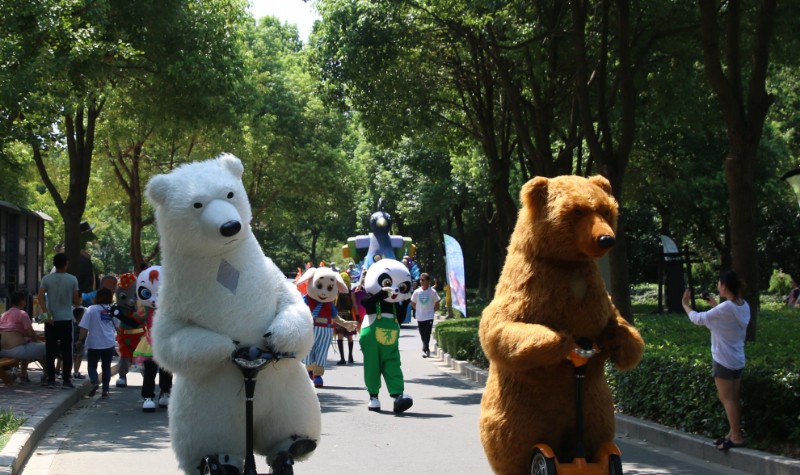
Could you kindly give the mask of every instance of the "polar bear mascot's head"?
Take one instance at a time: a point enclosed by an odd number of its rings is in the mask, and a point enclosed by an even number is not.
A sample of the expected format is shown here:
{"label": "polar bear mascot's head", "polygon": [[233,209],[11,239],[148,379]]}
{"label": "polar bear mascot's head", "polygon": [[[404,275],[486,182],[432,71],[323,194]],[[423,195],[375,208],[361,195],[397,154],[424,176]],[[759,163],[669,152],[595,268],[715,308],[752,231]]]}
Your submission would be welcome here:
{"label": "polar bear mascot's head", "polygon": [[251,208],[242,182],[243,166],[240,160],[233,155],[223,154],[216,159],[186,164],[165,175],[155,176],[148,184],[146,190],[147,197],[156,205],[156,218],[162,247],[179,255],[217,255],[228,254],[250,236]]}

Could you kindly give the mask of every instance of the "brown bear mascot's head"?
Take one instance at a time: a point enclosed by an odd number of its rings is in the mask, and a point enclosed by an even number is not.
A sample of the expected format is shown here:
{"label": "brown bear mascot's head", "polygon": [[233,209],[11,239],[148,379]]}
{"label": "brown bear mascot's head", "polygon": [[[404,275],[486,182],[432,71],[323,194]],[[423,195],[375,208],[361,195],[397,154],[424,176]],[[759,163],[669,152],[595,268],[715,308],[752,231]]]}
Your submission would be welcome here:
{"label": "brown bear mascot's head", "polygon": [[[587,178],[576,176],[561,176],[556,178],[535,177],[522,187],[520,197],[523,206],[520,212],[509,250],[522,252],[529,257],[551,261],[582,261],[600,258],[614,245],[618,211],[618,205],[612,194],[611,184],[602,176]],[[542,239],[555,236],[559,239]]]}

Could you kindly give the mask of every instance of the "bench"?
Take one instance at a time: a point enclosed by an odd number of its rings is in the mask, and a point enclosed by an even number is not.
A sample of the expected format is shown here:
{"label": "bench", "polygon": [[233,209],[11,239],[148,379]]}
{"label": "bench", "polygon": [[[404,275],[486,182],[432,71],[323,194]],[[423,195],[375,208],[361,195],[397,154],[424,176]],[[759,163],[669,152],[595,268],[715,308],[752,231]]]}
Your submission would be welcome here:
{"label": "bench", "polygon": [[10,370],[17,367],[21,361],[15,358],[5,357],[0,357],[0,379],[6,386],[10,386],[13,384],[14,376]]}

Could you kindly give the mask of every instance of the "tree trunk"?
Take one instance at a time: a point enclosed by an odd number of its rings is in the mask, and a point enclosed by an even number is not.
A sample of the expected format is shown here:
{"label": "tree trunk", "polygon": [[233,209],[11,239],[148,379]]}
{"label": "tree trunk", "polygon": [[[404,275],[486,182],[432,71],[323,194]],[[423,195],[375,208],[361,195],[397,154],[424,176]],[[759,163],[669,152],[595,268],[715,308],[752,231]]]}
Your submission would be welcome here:
{"label": "tree trunk", "polygon": [[[752,35],[752,51],[744,52],[742,44],[742,18],[743,12],[741,0],[728,0],[726,10],[719,9],[716,0],[699,0],[699,5],[705,70],[710,85],[720,104],[729,142],[729,149],[725,159],[725,173],[729,201],[731,246],[733,268],[747,284],[744,296],[750,305],[751,315],[747,335],[748,341],[755,341],[760,297],[757,242],[755,225],[757,205],[755,201],[753,172],[765,119],[774,97],[766,92],[766,79],[769,63],[769,45],[773,36],[777,0],[765,0],[759,3],[755,20],[756,30]],[[720,33],[719,22],[722,18],[726,21],[724,60],[720,45]],[[750,70],[745,73],[742,61],[746,57],[750,58]]]}
{"label": "tree trunk", "polygon": [[128,196],[128,210],[130,229],[130,256],[133,263],[135,272],[142,268],[146,261],[143,254],[141,235],[144,227],[153,222],[152,218],[145,220],[142,215],[143,191],[140,179],[140,168],[145,138],[130,146],[125,150],[118,149],[115,154],[109,150],[110,160],[119,183]]}
{"label": "tree trunk", "polygon": [[79,267],[81,244],[80,234],[81,234],[80,224],[86,207],[88,186],[91,172],[91,165],[94,148],[95,126],[104,105],[104,101],[87,100],[87,104],[78,106],[74,115],[64,116],[63,129],[66,140],[66,150],[69,163],[69,178],[68,193],[65,200],[50,177],[38,142],[35,138],[30,142],[34,160],[43,183],[49,192],[64,223],[64,232],[65,250],[69,263],[68,271],[73,274],[77,274]]}
{"label": "tree trunk", "polygon": [[[616,35],[612,34],[612,0],[602,2],[599,9],[600,25],[596,40],[597,58],[589,59],[589,47],[586,30],[589,3],[582,0],[571,1],[574,32],[574,44],[576,52],[575,73],[575,93],[585,141],[592,159],[596,161],[603,175],[608,178],[619,205],[623,205],[622,194],[624,178],[635,137],[636,92],[631,54],[632,39],[629,1],[623,0],[616,1],[618,19]],[[610,254],[611,280],[610,294],[621,315],[629,321],[633,320],[630,298],[629,277],[624,231],[624,217],[618,223],[617,242]],[[618,63],[615,71],[608,61],[609,51],[615,44],[617,49]],[[620,83],[617,95],[620,105],[614,109],[614,88],[609,86],[615,82]],[[620,119],[619,125],[611,118],[618,115]],[[592,67],[592,76],[590,80],[590,63]],[[611,42],[616,37],[616,43]]]}
{"label": "tree trunk", "polygon": [[725,161],[725,173],[728,191],[731,229],[731,249],[733,257],[733,269],[742,277],[746,284],[743,296],[749,303],[751,310],[751,317],[747,331],[747,341],[755,341],[760,298],[758,258],[756,232],[756,204],[753,183],[753,164],[756,156],[756,152],[752,145],[748,146],[744,145],[730,151]]}
{"label": "tree trunk", "polygon": [[617,228],[616,243],[609,253],[609,263],[611,271],[611,289],[609,289],[614,303],[621,315],[632,324],[633,320],[633,312],[631,301],[629,286],[629,279],[627,249],[625,230],[624,217],[620,217]]}

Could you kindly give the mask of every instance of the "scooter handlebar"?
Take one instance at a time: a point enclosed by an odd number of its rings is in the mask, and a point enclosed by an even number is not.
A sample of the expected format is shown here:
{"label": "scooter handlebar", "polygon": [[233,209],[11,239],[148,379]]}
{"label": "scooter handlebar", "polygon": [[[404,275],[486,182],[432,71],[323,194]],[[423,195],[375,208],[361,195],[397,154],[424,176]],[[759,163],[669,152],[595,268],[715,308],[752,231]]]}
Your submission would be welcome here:
{"label": "scooter handlebar", "polygon": [[295,354],[286,352],[276,352],[270,349],[263,349],[256,346],[248,346],[246,347],[241,347],[236,349],[232,355],[232,359],[235,361],[253,362],[258,360],[275,361],[286,358],[295,358]]}
{"label": "scooter handlebar", "polygon": [[575,367],[583,366],[587,364],[589,359],[596,354],[599,353],[599,348],[586,338],[579,338],[576,342],[578,346],[568,355],[568,358]]}

